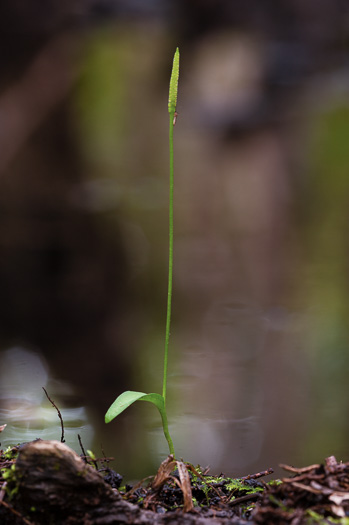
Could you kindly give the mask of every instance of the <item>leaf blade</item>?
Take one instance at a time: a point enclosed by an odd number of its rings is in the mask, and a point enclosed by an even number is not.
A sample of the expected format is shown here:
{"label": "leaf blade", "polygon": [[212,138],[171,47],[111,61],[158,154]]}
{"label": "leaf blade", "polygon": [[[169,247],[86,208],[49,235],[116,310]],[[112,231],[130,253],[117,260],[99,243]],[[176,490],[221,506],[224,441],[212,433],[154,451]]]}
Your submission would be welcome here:
{"label": "leaf blade", "polygon": [[126,391],[119,395],[109,408],[105,415],[105,422],[108,423],[120,414],[127,408],[141,397],[145,395],[145,393],[141,392],[130,391]]}
{"label": "leaf blade", "polygon": [[105,422],[108,423],[110,422],[136,401],[147,401],[153,403],[158,409],[161,413],[164,409],[164,402],[163,398],[160,394],[154,393],[147,394],[143,392],[130,391],[126,391],[119,395],[109,408],[105,416]]}

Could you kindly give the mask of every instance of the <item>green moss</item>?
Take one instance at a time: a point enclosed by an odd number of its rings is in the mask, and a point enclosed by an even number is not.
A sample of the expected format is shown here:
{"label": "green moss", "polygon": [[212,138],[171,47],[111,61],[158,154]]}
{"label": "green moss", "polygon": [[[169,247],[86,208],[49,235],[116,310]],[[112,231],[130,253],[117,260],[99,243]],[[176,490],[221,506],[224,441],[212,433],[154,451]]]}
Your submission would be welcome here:
{"label": "green moss", "polygon": [[17,458],[18,454],[18,447],[11,447],[9,446],[4,452],[1,456],[1,460],[2,459],[9,461],[10,461]]}
{"label": "green moss", "polygon": [[349,519],[348,517],[340,518],[336,519],[336,518],[329,517],[323,518],[325,517],[321,515],[314,511],[310,509],[306,511],[306,518],[307,516],[306,523],[308,525],[316,525],[318,524],[323,525],[327,524],[340,525],[349,525]]}
{"label": "green moss", "polygon": [[12,464],[10,467],[6,468],[2,468],[1,471],[2,477],[5,481],[9,482],[13,480],[15,476],[15,464]]}
{"label": "green moss", "polygon": [[10,500],[17,494],[18,490],[18,479],[16,471],[16,467],[14,463],[10,467],[1,469],[1,473],[3,480],[7,482],[5,490]]}
{"label": "green moss", "polygon": [[243,480],[239,479],[233,479],[229,478],[227,479],[228,483],[225,486],[226,489],[232,492],[239,491],[241,494],[241,492],[245,494],[250,494],[263,491],[263,488],[260,486],[254,486],[246,484]]}

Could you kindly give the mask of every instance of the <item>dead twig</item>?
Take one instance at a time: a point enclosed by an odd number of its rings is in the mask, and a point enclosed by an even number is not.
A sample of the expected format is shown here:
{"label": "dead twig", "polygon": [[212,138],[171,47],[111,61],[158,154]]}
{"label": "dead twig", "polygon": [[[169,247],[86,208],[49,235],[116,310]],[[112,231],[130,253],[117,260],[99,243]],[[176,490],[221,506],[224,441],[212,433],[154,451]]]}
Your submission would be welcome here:
{"label": "dead twig", "polygon": [[82,443],[81,436],[79,434],[77,435],[80,447],[82,452],[83,457],[83,461],[84,460],[86,464],[87,462],[87,456]]}
{"label": "dead twig", "polygon": [[64,434],[64,426],[63,419],[61,413],[59,409],[55,403],[49,396],[45,388],[43,387],[42,387],[45,393],[47,398],[53,406],[57,411],[59,419],[60,419],[62,432],[61,435],[61,443],[65,443]]}
{"label": "dead twig", "polygon": [[297,476],[289,478],[282,478],[282,482],[289,483],[298,482],[306,480],[316,480],[323,479],[323,474],[310,474],[304,473],[304,474]]}
{"label": "dead twig", "polygon": [[321,467],[320,466],[319,464],[314,464],[306,467],[300,468],[296,468],[288,465],[282,464],[278,465],[284,470],[297,474],[301,474],[304,473],[312,471],[310,470],[315,470]]}
{"label": "dead twig", "polygon": [[268,468],[268,469],[257,473],[248,475],[241,478],[239,479],[242,481],[257,479],[271,474],[274,472],[273,468]]}
{"label": "dead twig", "polygon": [[83,454],[82,458],[85,462],[85,463],[89,464],[88,459],[86,458],[90,458],[93,464],[97,471],[99,470],[98,464],[97,460],[92,457],[91,454],[86,454],[86,453],[82,444],[81,436],[78,433],[78,438],[80,446],[81,449]]}
{"label": "dead twig", "polygon": [[154,477],[154,476],[151,475],[144,478],[137,483],[129,490],[125,493],[125,497],[126,499],[130,499],[132,497],[136,490],[140,488],[145,482]]}
{"label": "dead twig", "polygon": [[322,494],[324,494],[324,491],[320,489],[312,487],[312,486],[297,482],[291,482],[291,484],[292,486],[305,491],[310,492],[317,495]]}
{"label": "dead twig", "polygon": [[238,505],[239,504],[248,501],[252,501],[260,499],[262,496],[263,495],[259,492],[255,492],[257,493],[247,494],[245,495],[234,499],[229,501],[228,504],[230,506]]}
{"label": "dead twig", "polygon": [[27,519],[20,513],[16,510],[9,504],[6,502],[2,500],[0,500],[0,505],[4,506],[6,508],[13,514],[17,517],[21,519],[25,525],[34,525],[33,522],[32,522]]}

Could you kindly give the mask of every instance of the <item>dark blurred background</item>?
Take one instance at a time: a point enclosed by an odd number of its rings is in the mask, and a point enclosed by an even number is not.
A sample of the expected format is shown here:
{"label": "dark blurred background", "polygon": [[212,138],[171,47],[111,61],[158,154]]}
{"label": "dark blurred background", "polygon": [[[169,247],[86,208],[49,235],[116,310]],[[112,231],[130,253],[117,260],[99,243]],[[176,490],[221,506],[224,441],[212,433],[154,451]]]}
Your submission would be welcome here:
{"label": "dark blurred background", "polygon": [[155,408],[138,404],[107,426],[103,424],[105,410],[122,390],[161,391],[167,282],[168,132],[167,97],[172,58],[176,46],[180,46],[181,62],[177,125],[175,129],[175,265],[168,410],[177,455],[231,475],[243,475],[283,463],[314,463],[331,454],[348,461],[349,277],[348,203],[349,199],[349,4],[342,0],[234,1],[191,0],[169,1],[106,0],[27,2],[14,1],[0,6],[0,340],[0,424],[8,423],[2,445],[46,435],[51,424],[54,439],[61,437],[57,417],[40,388],[46,386],[65,416],[72,446],[78,450],[77,432],[99,456],[101,443],[106,454],[116,458],[115,469],[137,478],[152,472],[167,452]]}

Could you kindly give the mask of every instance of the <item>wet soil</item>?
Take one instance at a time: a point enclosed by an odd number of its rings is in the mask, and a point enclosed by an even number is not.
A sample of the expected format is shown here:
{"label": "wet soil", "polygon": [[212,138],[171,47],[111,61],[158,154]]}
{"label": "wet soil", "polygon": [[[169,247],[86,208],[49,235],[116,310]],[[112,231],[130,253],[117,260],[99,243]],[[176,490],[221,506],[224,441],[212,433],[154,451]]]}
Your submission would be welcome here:
{"label": "wet soil", "polygon": [[108,458],[96,459],[85,455],[79,456],[65,445],[57,441],[37,441],[0,452],[0,523],[4,525],[55,525],[72,524],[91,525],[122,524],[165,524],[169,523],[185,525],[246,524],[290,524],[335,523],[349,525],[349,463],[338,462],[333,456],[326,459],[323,463],[300,468],[283,465],[285,477],[280,480],[268,481],[273,470],[251,474],[239,479],[226,478],[222,475],[213,476],[208,472],[179,461],[170,456],[161,464],[156,475],[134,486],[122,486],[122,477],[112,469]]}

